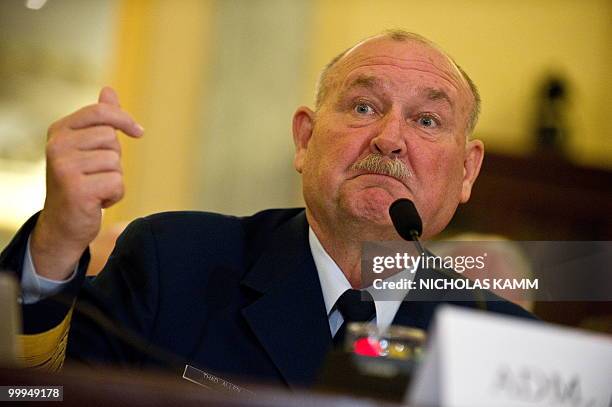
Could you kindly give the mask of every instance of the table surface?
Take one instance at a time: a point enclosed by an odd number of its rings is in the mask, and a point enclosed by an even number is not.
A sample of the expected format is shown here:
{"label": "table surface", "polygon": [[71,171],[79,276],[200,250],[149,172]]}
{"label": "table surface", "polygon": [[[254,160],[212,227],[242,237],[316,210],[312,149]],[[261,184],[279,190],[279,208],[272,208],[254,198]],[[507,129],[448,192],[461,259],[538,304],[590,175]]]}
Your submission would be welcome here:
{"label": "table surface", "polygon": [[[181,378],[156,373],[105,368],[69,367],[58,373],[52,373],[34,370],[12,369],[0,369],[0,386],[27,385],[63,386],[63,402],[45,402],[44,405],[81,406],[89,407],[102,406],[118,407],[123,406],[214,406],[235,407],[244,406],[248,407],[271,406],[275,407],[308,406],[318,407],[331,406],[335,407],[398,406],[382,401],[353,397],[349,395],[316,393],[307,390],[295,392],[287,390],[256,385],[247,387],[255,394],[247,395],[220,393],[206,389]],[[40,407],[40,403],[22,401],[16,404],[23,407],[32,403]]]}

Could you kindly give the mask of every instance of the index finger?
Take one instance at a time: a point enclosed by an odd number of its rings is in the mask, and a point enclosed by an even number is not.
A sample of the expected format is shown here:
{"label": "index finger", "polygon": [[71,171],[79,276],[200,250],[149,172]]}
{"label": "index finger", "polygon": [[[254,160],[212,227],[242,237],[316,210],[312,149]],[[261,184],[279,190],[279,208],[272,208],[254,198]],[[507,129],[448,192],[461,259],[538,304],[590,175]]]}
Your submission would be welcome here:
{"label": "index finger", "polygon": [[126,112],[121,109],[117,106],[105,103],[97,103],[80,109],[68,116],[63,120],[65,125],[72,129],[77,130],[93,126],[106,125],[122,131],[128,136],[137,137],[143,136],[144,128],[139,124]]}

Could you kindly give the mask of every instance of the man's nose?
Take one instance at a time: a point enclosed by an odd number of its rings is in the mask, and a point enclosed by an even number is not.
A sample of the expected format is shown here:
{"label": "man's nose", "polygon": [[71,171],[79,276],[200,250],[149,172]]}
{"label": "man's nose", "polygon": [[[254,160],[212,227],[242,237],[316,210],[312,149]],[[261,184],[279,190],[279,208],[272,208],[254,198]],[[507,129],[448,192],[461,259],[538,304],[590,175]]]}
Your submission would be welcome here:
{"label": "man's nose", "polygon": [[372,152],[393,158],[401,156],[406,153],[406,145],[402,135],[402,120],[394,115],[388,115],[382,123],[377,135],[371,140],[370,147]]}

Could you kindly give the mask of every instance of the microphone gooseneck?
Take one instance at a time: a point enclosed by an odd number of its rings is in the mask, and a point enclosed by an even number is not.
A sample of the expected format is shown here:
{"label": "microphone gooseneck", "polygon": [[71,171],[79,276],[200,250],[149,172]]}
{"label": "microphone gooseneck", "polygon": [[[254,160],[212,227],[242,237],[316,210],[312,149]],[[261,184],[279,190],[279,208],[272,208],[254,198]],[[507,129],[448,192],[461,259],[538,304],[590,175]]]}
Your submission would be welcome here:
{"label": "microphone gooseneck", "polygon": [[[393,202],[389,209],[389,213],[394,226],[398,234],[405,240],[414,242],[415,246],[423,256],[429,256],[418,239],[422,233],[422,221],[413,202],[406,198],[402,198]],[[487,303],[482,291],[475,291],[473,294],[474,301],[480,309],[487,310]],[[444,268],[435,269],[445,276],[453,279],[457,277]]]}

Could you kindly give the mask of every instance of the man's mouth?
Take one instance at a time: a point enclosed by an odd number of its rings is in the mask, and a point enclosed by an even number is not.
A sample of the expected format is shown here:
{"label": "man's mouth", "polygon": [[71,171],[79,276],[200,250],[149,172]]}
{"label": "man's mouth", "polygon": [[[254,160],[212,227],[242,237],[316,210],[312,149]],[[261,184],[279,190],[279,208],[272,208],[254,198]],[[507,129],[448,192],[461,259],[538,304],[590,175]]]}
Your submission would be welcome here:
{"label": "man's mouth", "polygon": [[409,189],[410,189],[409,185],[407,183],[400,179],[386,173],[375,172],[363,171],[357,171],[357,174],[349,178],[351,180],[357,178],[361,176],[366,176],[383,177],[386,179],[391,179],[400,183],[405,187]]}

